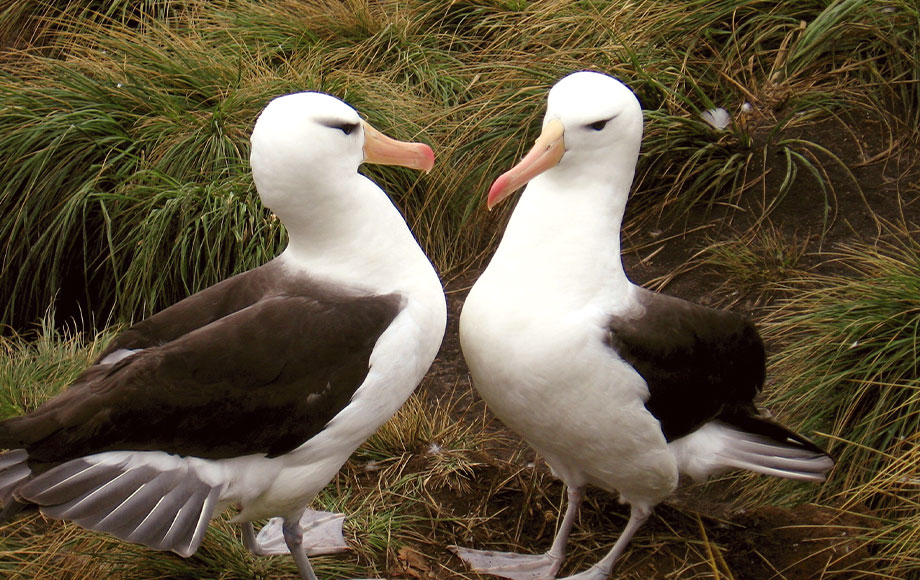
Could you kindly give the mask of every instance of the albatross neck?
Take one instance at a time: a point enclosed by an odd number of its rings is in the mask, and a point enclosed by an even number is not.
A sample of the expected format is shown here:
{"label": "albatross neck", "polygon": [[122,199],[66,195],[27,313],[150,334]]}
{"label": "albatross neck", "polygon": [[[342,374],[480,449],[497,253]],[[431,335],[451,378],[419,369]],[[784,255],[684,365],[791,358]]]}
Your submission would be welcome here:
{"label": "albatross neck", "polygon": [[514,272],[512,277],[530,286],[544,287],[549,291],[561,285],[571,294],[574,281],[579,281],[578,288],[586,296],[572,296],[573,300],[587,300],[591,294],[604,291],[612,286],[621,287],[630,284],[623,269],[620,251],[620,233],[629,187],[629,182],[608,180],[574,182],[566,172],[550,171],[532,180],[524,192],[510,220],[499,248],[492,262],[499,271]]}
{"label": "albatross neck", "polygon": [[398,210],[382,190],[362,175],[356,173],[347,179],[325,185],[322,196],[310,196],[306,201],[310,206],[293,204],[275,210],[288,232],[289,242],[281,257],[286,265],[299,268],[314,275],[390,291],[401,290],[415,276],[428,276],[431,271],[430,263],[421,251]]}

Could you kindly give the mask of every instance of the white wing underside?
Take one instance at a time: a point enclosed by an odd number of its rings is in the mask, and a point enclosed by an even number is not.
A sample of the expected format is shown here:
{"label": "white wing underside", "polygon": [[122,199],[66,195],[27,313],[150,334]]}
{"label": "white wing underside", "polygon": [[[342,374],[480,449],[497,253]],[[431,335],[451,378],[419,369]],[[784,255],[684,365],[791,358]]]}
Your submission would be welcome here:
{"label": "white wing underside", "polygon": [[185,557],[192,555],[197,549],[219,502],[224,485],[212,483],[189,462],[158,452],[108,453],[68,461],[34,477],[16,490],[16,498],[37,504],[46,516],[58,519],[71,520],[86,528],[111,534],[123,540],[144,545],[157,550],[169,550]]}

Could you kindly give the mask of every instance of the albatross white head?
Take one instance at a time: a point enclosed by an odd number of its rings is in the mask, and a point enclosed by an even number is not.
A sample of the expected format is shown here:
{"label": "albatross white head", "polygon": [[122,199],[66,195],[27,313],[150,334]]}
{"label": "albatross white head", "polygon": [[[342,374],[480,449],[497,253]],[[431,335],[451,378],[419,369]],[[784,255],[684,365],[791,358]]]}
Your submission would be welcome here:
{"label": "albatross white head", "polygon": [[597,186],[608,188],[612,185],[626,194],[632,181],[642,136],[642,112],[638,101],[630,89],[614,78],[597,72],[581,71],[569,75],[559,81],[549,92],[547,110],[543,123],[543,130],[530,152],[513,168],[496,179],[489,192],[487,204],[490,210],[516,190],[541,175],[566,184],[565,191],[577,188],[591,189]]}
{"label": "albatross white head", "polygon": [[330,95],[314,92],[302,92],[285,95],[272,100],[259,116],[251,136],[252,149],[250,159],[254,180],[263,202],[284,221],[287,207],[297,210],[304,203],[316,204],[318,194],[335,194],[337,183],[356,177],[359,165],[364,162],[404,166],[429,172],[434,164],[434,155],[429,145],[396,141],[384,135],[365,122],[352,107]]}
{"label": "albatross white head", "polygon": [[[380,269],[381,275],[393,279],[399,276],[399,263],[408,253],[421,254],[401,215],[383,191],[357,170],[362,163],[398,165],[428,172],[433,167],[434,155],[429,145],[397,141],[385,136],[363,120],[352,107],[332,96],[314,92],[301,92],[278,97],[269,103],[259,117],[252,132],[250,161],[254,180],[263,203],[272,210],[285,226],[289,239],[284,262],[312,271],[316,275],[347,276],[359,271],[367,278]],[[418,260],[422,268],[430,269],[427,260]]]}

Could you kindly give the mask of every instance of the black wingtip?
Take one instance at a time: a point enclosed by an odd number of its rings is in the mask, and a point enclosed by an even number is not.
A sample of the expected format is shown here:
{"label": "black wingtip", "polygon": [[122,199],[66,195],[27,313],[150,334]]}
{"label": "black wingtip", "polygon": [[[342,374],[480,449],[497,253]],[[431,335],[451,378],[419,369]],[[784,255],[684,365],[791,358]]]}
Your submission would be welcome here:
{"label": "black wingtip", "polygon": [[719,419],[743,431],[764,437],[781,444],[804,449],[817,454],[824,455],[836,462],[835,458],[823,448],[807,438],[789,429],[777,422],[767,417],[746,413],[726,413],[722,412]]}

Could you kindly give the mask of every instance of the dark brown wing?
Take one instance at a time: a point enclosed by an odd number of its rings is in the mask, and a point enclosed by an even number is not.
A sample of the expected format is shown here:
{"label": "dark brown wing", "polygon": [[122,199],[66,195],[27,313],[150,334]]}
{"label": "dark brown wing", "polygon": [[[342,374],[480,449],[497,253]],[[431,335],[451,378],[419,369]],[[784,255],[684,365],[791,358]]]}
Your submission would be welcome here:
{"label": "dark brown wing", "polygon": [[196,293],[132,326],[118,335],[100,356],[99,361],[118,349],[136,350],[161,345],[249,306],[269,295],[276,294],[287,278],[282,271],[283,266],[277,259],[259,267],[236,275]]}
{"label": "dark brown wing", "polygon": [[706,422],[718,417],[728,420],[735,416],[757,414],[752,401],[762,388],[765,377],[765,355],[762,341],[756,329],[748,319],[732,312],[717,310],[641,289],[639,299],[643,312],[635,317],[613,317],[608,325],[608,344],[646,380],[651,395],[645,406],[660,422],[666,438],[670,441],[688,434]]}
{"label": "dark brown wing", "polygon": [[0,429],[17,436],[29,453],[31,462],[51,464],[106,450],[155,450],[214,459],[261,453],[273,456],[290,451],[320,431],[333,416],[345,407],[368,373],[370,355],[377,340],[401,309],[401,299],[398,295],[322,297],[281,295],[267,298],[160,346],[150,347],[115,364],[93,366],[73,386],[26,417],[12,419],[0,425]]}

